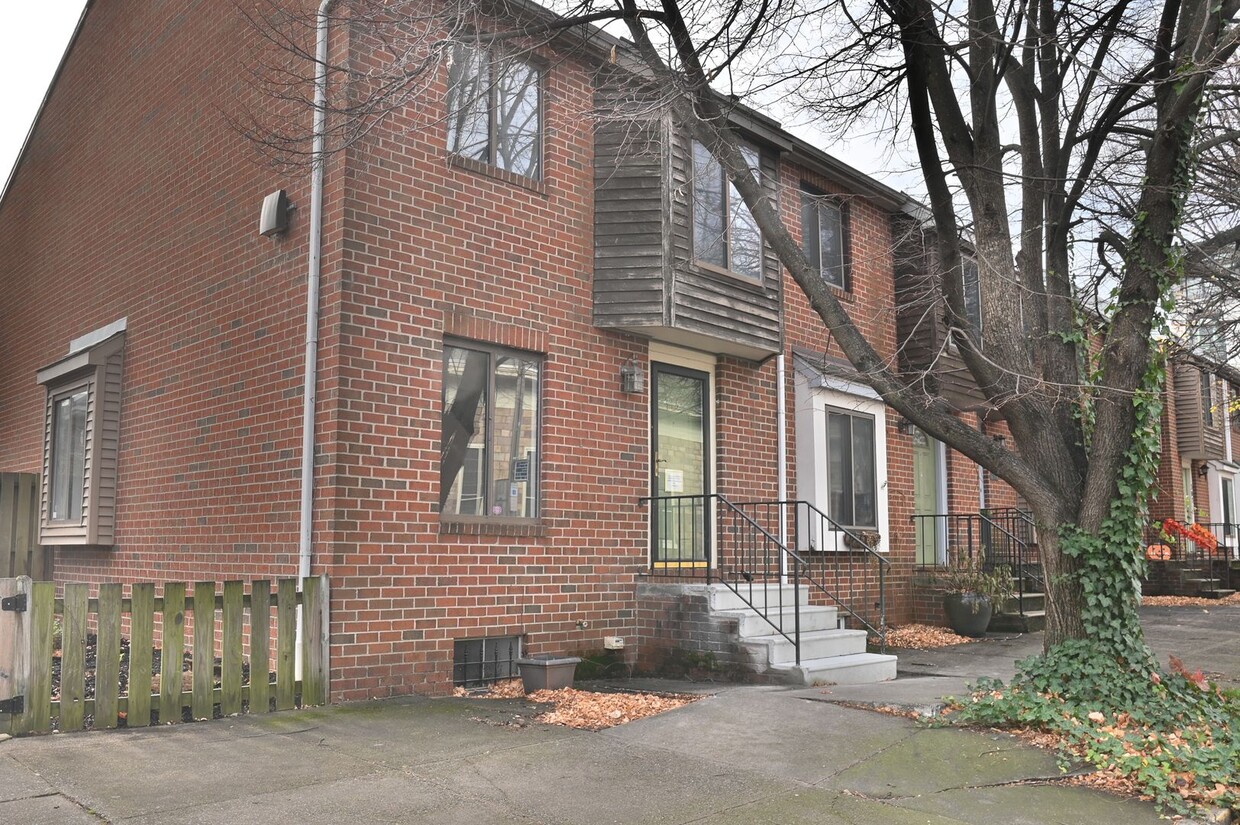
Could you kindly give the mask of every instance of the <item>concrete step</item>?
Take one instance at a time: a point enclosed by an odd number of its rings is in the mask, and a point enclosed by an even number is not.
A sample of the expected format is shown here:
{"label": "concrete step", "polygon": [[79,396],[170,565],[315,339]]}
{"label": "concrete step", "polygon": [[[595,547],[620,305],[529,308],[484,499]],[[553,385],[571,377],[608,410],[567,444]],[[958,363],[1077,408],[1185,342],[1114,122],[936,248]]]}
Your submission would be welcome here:
{"label": "concrete step", "polygon": [[[866,650],[867,632],[862,630],[820,630],[801,634],[801,661],[816,660],[862,653]],[[760,662],[764,660],[772,666],[796,662],[796,649],[794,644],[782,635],[773,634],[741,640],[741,645],[752,652]]]}
{"label": "concrete step", "polygon": [[1215,599],[1222,599],[1230,596],[1238,592],[1234,589],[1218,588],[1212,589],[1203,589],[1198,591],[1197,595],[1204,598]]}
{"label": "concrete step", "polygon": [[[768,635],[774,632],[772,624],[752,609],[730,611],[712,611],[717,615],[735,618],[738,623],[738,635],[743,639]],[[802,606],[801,611],[801,633],[822,630],[838,630],[840,621],[838,609],[834,607],[818,606]],[[783,610],[772,611],[769,616],[776,624],[788,630],[790,636],[795,625],[795,610],[790,607]]]}
{"label": "concrete step", "polygon": [[[729,611],[744,610],[752,606],[760,611],[770,611],[781,607],[791,609],[796,602],[795,585],[766,584],[761,582],[747,582],[743,581],[734,584],[740,595],[725,584],[711,584],[708,589],[709,593],[709,606],[712,611]],[[800,605],[807,606],[809,601],[809,585],[801,585],[800,590]]]}
{"label": "concrete step", "polygon": [[789,683],[805,685],[834,684],[869,684],[896,679],[897,660],[894,655],[867,653],[857,653],[815,660],[803,659],[801,664],[780,664],[772,666],[771,671],[784,674]]}
{"label": "concrete step", "polygon": [[1027,610],[1024,614],[1014,612],[1006,613],[997,613],[992,616],[987,628],[987,632],[1020,633],[1029,633],[1044,630],[1046,625],[1046,617],[1044,609],[1033,611]]}
{"label": "concrete step", "polygon": [[1040,611],[1045,610],[1045,594],[1038,592],[1026,592],[1023,597],[1023,601],[1014,595],[1008,598],[1004,603],[1003,608],[1003,612],[1008,613],[1020,613],[1023,605],[1023,612]]}

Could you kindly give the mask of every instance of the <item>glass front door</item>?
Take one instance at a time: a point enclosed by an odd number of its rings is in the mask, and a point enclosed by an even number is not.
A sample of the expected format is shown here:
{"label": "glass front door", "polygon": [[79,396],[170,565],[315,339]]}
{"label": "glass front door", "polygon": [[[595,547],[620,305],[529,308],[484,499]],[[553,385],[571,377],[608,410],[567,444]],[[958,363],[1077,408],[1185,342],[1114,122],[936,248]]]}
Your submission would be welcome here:
{"label": "glass front door", "polygon": [[652,488],[655,499],[652,530],[654,563],[667,566],[708,566],[710,557],[711,503],[704,497],[710,488],[709,468],[710,446],[709,373],[657,363],[653,365],[652,400]]}
{"label": "glass front door", "polygon": [[935,442],[920,429],[914,429],[912,433],[914,497],[914,515],[923,517],[915,519],[916,563],[923,566],[933,566],[939,562],[938,520],[924,517],[937,514],[940,495],[937,450]]}

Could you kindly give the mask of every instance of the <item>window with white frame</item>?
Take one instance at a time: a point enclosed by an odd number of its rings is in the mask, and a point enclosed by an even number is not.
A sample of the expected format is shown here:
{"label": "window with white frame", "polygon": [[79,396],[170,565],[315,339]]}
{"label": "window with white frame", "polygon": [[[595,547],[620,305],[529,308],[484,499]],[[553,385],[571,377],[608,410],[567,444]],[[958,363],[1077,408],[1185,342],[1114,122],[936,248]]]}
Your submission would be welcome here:
{"label": "window with white frame", "polygon": [[[887,546],[887,468],[885,430],[886,406],[872,390],[855,383],[822,375],[812,368],[800,364],[796,375],[797,447],[796,462],[798,497],[808,501],[829,518],[832,526],[809,538],[812,545],[800,549],[847,550],[846,533],[874,532],[879,535],[877,549],[885,553]],[[817,528],[803,524],[812,531]]]}
{"label": "window with white frame", "polygon": [[448,74],[448,148],[452,153],[526,177],[539,179],[542,175],[542,70],[529,62],[491,50],[460,44],[452,50]]}
{"label": "window with white frame", "polygon": [[[757,223],[740,194],[727,177],[722,165],[703,144],[695,141],[693,145],[693,205],[692,209],[694,258],[697,262],[720,268],[752,280],[761,280],[763,256],[762,239]],[[752,146],[742,146],[741,151],[756,178],[760,175],[760,153]]]}

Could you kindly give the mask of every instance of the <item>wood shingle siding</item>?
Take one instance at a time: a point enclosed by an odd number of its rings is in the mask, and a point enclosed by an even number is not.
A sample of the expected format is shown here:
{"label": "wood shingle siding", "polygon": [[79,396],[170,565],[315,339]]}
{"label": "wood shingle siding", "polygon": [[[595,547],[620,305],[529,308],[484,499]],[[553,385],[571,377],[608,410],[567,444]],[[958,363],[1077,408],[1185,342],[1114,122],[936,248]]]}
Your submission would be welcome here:
{"label": "wood shingle siding", "polygon": [[[645,337],[756,360],[778,351],[781,342],[779,264],[772,251],[764,245],[763,279],[760,283],[697,265],[693,259],[691,141],[674,129],[669,119],[650,104],[640,103],[633,118],[612,118],[600,123],[595,130],[595,257],[593,318],[596,326],[625,330]],[[764,180],[773,196],[778,173],[777,156],[764,152],[761,161]],[[595,98],[601,111],[615,111],[616,92],[600,91]]]}

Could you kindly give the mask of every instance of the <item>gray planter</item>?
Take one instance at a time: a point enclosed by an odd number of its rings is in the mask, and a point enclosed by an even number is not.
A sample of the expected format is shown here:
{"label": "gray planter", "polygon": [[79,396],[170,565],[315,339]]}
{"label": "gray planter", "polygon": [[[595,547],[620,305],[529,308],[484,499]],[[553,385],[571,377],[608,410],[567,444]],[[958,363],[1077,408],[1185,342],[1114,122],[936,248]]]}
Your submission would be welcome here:
{"label": "gray planter", "polygon": [[944,594],[944,606],[950,626],[954,632],[964,636],[979,638],[985,636],[992,614],[992,605],[989,597],[981,594],[969,592],[957,592]]}
{"label": "gray planter", "polygon": [[528,658],[519,658],[517,661],[526,692],[531,693],[542,689],[556,690],[572,686],[575,674],[576,665],[582,660],[578,657],[537,656]]}

